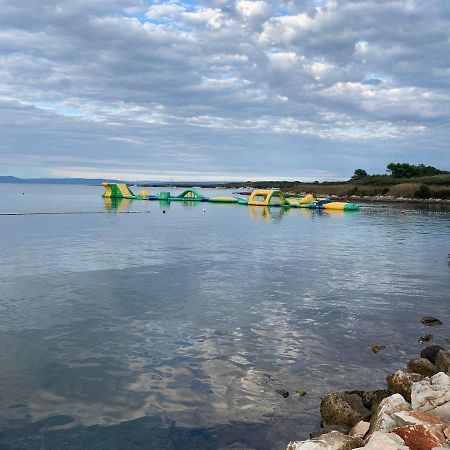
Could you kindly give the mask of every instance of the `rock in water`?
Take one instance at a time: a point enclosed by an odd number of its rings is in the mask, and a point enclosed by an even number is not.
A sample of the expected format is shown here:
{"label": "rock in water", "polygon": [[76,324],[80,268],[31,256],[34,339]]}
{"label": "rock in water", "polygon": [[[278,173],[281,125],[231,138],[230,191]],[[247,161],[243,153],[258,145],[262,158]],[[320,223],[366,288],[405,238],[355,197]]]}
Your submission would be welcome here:
{"label": "rock in water", "polygon": [[443,419],[450,420],[450,377],[442,372],[440,372],[430,378],[426,378],[416,383],[412,383],[411,394],[411,402],[414,410],[429,412],[434,415]]}
{"label": "rock in water", "polygon": [[289,392],[287,390],[283,389],[276,389],[276,391],[275,392],[282,396],[284,398],[290,397],[289,396]]}
{"label": "rock in water", "polygon": [[419,374],[415,373],[405,373],[399,370],[394,373],[390,375],[386,378],[389,391],[393,394],[397,393],[403,396],[406,401],[411,402],[411,389],[412,383],[422,380],[423,376]]}
{"label": "rock in water", "polygon": [[437,356],[440,350],[444,350],[444,348],[438,345],[432,345],[425,348],[421,351],[421,358],[425,358],[429,360],[431,363],[435,364]]}
{"label": "rock in water", "polygon": [[387,432],[397,427],[397,425],[393,418],[391,417],[394,413],[402,411],[407,411],[411,409],[411,405],[407,402],[405,400],[401,395],[397,393],[383,400],[380,404],[371,420],[370,434],[376,431],[382,431]]}
{"label": "rock in water", "polygon": [[305,391],[294,391],[292,394],[293,397],[298,398],[305,396],[308,393]]}
{"label": "rock in water", "polygon": [[371,348],[371,349],[373,353],[377,353],[381,351],[381,350],[387,348],[383,345],[373,345]]}
{"label": "rock in water", "polygon": [[438,370],[450,375],[450,352],[444,350],[440,350],[438,354],[436,360],[436,365]]}
{"label": "rock in water", "polygon": [[440,371],[437,368],[429,359],[423,358],[416,359],[410,360],[407,366],[408,371],[413,373],[417,373],[425,377],[430,377],[434,375]]}
{"label": "rock in water", "polygon": [[441,325],[442,323],[440,320],[431,316],[423,316],[420,320],[421,323],[428,326],[432,326]]}
{"label": "rock in water", "polygon": [[433,340],[434,337],[433,334],[428,334],[421,336],[418,340],[419,343],[425,342],[429,342],[429,341]]}
{"label": "rock in water", "polygon": [[361,420],[365,420],[371,416],[371,412],[365,408],[361,398],[355,394],[349,394],[341,392],[329,393],[325,395],[321,402],[320,411],[325,424],[334,424],[352,427]]}

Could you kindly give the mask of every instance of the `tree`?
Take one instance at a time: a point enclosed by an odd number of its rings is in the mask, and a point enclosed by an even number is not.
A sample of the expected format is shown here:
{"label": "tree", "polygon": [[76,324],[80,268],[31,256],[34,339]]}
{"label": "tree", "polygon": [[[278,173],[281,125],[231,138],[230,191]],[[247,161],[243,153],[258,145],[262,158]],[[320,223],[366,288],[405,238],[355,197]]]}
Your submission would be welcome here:
{"label": "tree", "polygon": [[354,171],[354,175],[351,178],[351,180],[360,180],[365,178],[369,175],[368,174],[364,169],[357,169]]}
{"label": "tree", "polygon": [[391,163],[387,165],[387,171],[392,177],[397,178],[407,178],[429,176],[437,175],[441,174],[445,174],[446,172],[431,166],[426,166],[423,164],[416,165],[412,165],[407,163]]}

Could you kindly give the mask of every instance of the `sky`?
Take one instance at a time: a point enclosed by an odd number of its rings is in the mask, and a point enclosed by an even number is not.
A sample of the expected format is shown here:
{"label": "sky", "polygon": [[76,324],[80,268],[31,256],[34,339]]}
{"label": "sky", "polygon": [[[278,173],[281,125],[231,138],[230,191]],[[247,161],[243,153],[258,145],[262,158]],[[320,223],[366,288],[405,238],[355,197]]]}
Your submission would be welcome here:
{"label": "sky", "polygon": [[0,174],[24,177],[66,177],[115,178],[131,180],[238,180],[277,179],[306,181],[348,179],[358,167],[372,173],[384,173],[388,162],[426,163],[450,171],[450,0],[188,0],[184,1],[102,0],[0,0]]}

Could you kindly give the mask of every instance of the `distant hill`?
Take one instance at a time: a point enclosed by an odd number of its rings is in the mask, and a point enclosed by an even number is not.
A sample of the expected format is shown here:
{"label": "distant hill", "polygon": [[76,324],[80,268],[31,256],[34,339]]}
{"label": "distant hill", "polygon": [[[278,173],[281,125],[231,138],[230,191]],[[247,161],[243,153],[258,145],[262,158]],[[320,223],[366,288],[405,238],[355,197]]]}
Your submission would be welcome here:
{"label": "distant hill", "polygon": [[93,179],[77,178],[36,178],[24,179],[11,176],[0,176],[0,183],[22,183],[45,184],[70,184],[93,185],[97,185],[104,181],[115,182],[123,182],[118,180]]}
{"label": "distant hill", "polygon": [[95,179],[81,178],[28,178],[24,179],[11,176],[0,176],[0,183],[20,183],[43,184],[93,185],[98,185],[103,182],[120,183],[125,183],[129,185],[152,186],[165,186],[169,185],[182,187],[187,186],[189,187],[194,186],[214,186],[222,184],[224,182],[212,181],[201,182],[195,181],[185,181],[181,182],[171,181],[153,181],[149,180],[143,181],[131,181],[99,178]]}

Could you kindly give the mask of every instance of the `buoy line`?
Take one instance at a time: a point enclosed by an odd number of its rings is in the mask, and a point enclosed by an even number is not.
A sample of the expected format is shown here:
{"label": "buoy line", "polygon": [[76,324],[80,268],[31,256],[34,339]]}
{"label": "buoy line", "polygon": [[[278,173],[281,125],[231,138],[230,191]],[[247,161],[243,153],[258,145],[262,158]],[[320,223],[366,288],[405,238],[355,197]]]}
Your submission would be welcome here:
{"label": "buoy line", "polygon": [[41,215],[76,215],[99,214],[149,214],[151,211],[70,211],[66,212],[7,212],[5,213],[1,211],[0,216],[18,216]]}

